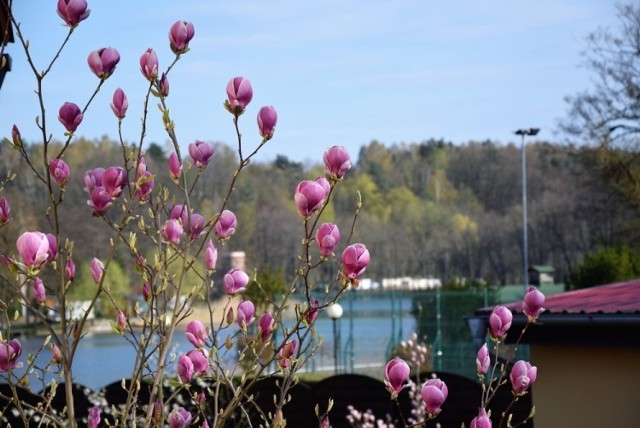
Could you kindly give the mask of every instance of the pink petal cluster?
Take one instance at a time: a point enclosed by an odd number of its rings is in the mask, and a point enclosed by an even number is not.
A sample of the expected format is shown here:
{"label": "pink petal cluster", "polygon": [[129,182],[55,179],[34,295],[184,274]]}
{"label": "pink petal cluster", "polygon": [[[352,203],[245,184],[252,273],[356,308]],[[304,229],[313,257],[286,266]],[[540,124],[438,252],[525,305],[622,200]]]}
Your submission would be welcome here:
{"label": "pink petal cluster", "polygon": [[446,399],[448,394],[448,389],[445,383],[441,380],[437,378],[426,380],[421,390],[422,398],[426,408],[427,413],[434,415],[438,414],[441,410],[442,405]]}
{"label": "pink petal cluster", "polygon": [[145,159],[142,155],[138,161],[138,165],[136,169],[136,181],[132,184],[135,190],[134,195],[135,198],[140,201],[144,201],[148,199],[154,187],[155,182],[153,174],[147,170]]}
{"label": "pink petal cluster", "polygon": [[103,80],[107,79],[114,71],[120,59],[119,53],[116,49],[109,47],[99,49],[90,53],[87,59],[89,67],[96,76]]}
{"label": "pink petal cluster", "polygon": [[489,320],[489,332],[491,337],[495,339],[500,339],[504,337],[507,333],[511,325],[513,316],[511,311],[504,306],[496,306],[490,315]]}
{"label": "pink petal cluster", "polygon": [[319,182],[312,180],[304,180],[298,184],[294,196],[294,198],[299,214],[304,217],[308,217],[314,213],[323,206],[325,199],[327,193],[325,187]]}
{"label": "pink petal cluster", "polygon": [[470,424],[470,428],[491,428],[492,424],[491,420],[488,416],[486,411],[483,407],[477,416],[472,420]]}
{"label": "pink petal cluster", "polygon": [[125,117],[128,106],[128,101],[125,93],[121,88],[117,88],[114,92],[110,106],[114,114],[117,118],[121,120]]}
{"label": "pink petal cluster", "polygon": [[196,348],[200,348],[205,345],[205,342],[207,338],[207,334],[206,329],[203,323],[197,320],[191,320],[187,325],[186,329],[185,336],[190,343]]}
{"label": "pink petal cluster", "polygon": [[202,141],[197,140],[188,146],[188,150],[192,160],[196,167],[202,169],[206,167],[210,159],[214,153],[214,147],[209,143]]}
{"label": "pink petal cluster", "polygon": [[528,389],[530,385],[534,383],[537,377],[537,368],[524,360],[518,360],[511,369],[510,378],[513,391],[517,395],[523,394]]}
{"label": "pink petal cluster", "polygon": [[51,345],[51,359],[52,363],[57,364],[61,364],[63,360],[62,352],[61,351],[58,345],[54,343],[54,344]]}
{"label": "pink petal cluster", "polygon": [[476,362],[476,367],[478,375],[482,375],[486,374],[490,365],[490,357],[488,349],[486,342],[480,349],[477,353]]}
{"label": "pink petal cluster", "polygon": [[102,280],[104,272],[104,264],[97,258],[93,258],[90,264],[90,269],[92,278],[94,282],[98,285]]}
{"label": "pink petal cluster", "polygon": [[290,366],[296,350],[297,344],[297,340],[287,340],[278,353],[278,364],[280,368],[287,368]]}
{"label": "pink petal cluster", "polygon": [[236,311],[236,320],[240,328],[244,329],[253,322],[254,318],[255,311],[255,307],[253,303],[249,300],[242,300],[239,304]]}
{"label": "pink petal cluster", "polygon": [[76,27],[80,22],[88,17],[90,13],[86,0],[58,0],[57,7],[57,13],[65,22],[70,27]]}
{"label": "pink petal cluster", "polygon": [[344,274],[347,279],[357,279],[365,270],[370,260],[370,255],[365,245],[361,243],[357,243],[346,247],[342,254],[341,258],[343,265]]}
{"label": "pink petal cluster", "polygon": [[271,139],[273,135],[275,130],[275,126],[277,122],[277,112],[273,106],[264,106],[258,111],[257,121],[260,135],[266,140]]}
{"label": "pink petal cluster", "polygon": [[75,277],[76,273],[76,268],[72,258],[69,258],[66,263],[65,268],[65,279],[68,281],[73,281]]}
{"label": "pink petal cluster", "polygon": [[170,85],[167,77],[165,73],[163,72],[158,82],[158,93],[160,96],[165,98],[168,97],[170,89]]}
{"label": "pink petal cluster", "polygon": [[58,118],[59,120],[68,132],[75,132],[77,128],[83,120],[83,115],[80,109],[76,104],[69,102],[65,102],[60,108]]}
{"label": "pink petal cluster", "polygon": [[180,221],[175,219],[168,219],[165,223],[162,229],[162,235],[165,240],[172,243],[177,244],[179,241],[183,233],[183,228]]}
{"label": "pink petal cluster", "polygon": [[170,176],[172,180],[177,181],[180,177],[182,173],[182,165],[181,165],[177,155],[174,151],[169,156],[168,160],[168,164]]}
{"label": "pink petal cluster", "polygon": [[388,391],[391,393],[393,399],[395,399],[400,391],[407,386],[405,383],[408,379],[410,374],[410,367],[402,358],[395,358],[390,360],[385,367],[384,374],[384,382]]}
{"label": "pink petal cluster", "polygon": [[169,33],[170,48],[174,53],[179,54],[185,53],[188,49],[188,44],[195,35],[195,30],[193,25],[191,22],[181,21],[176,21],[171,27]]}
{"label": "pink petal cluster", "polygon": [[37,232],[25,232],[18,238],[16,244],[18,252],[24,265],[29,268],[39,269],[49,258],[50,246],[48,237],[44,233],[35,231]]}
{"label": "pink petal cluster", "polygon": [[4,224],[10,220],[10,212],[11,210],[10,205],[8,201],[5,197],[0,197],[0,225]]}
{"label": "pink petal cluster", "polygon": [[317,299],[314,299],[311,303],[310,307],[307,310],[305,314],[305,320],[307,324],[307,325],[311,325],[316,319],[320,312],[319,307],[319,303]]}
{"label": "pink petal cluster", "polygon": [[101,418],[101,412],[99,407],[97,406],[93,406],[89,411],[88,417],[87,420],[87,427],[90,428],[98,428]]}
{"label": "pink petal cluster", "polygon": [[45,301],[46,295],[46,291],[44,285],[42,281],[38,276],[34,280],[32,291],[34,296],[35,301],[39,304],[41,304]]}
{"label": "pink petal cluster", "polygon": [[193,418],[191,414],[187,410],[182,407],[177,407],[169,414],[167,420],[169,424],[170,428],[185,428],[190,426]]}
{"label": "pink petal cluster", "polygon": [[51,176],[58,186],[63,187],[67,184],[69,179],[70,173],[70,168],[62,159],[54,158],[49,161],[49,171]]}
{"label": "pink petal cluster", "polygon": [[527,291],[524,297],[522,305],[523,311],[527,316],[530,321],[536,320],[540,314],[544,311],[543,305],[545,300],[545,297],[543,293],[539,291],[536,287],[530,286]]}
{"label": "pink petal cluster", "polygon": [[206,247],[205,252],[204,258],[205,262],[205,266],[207,270],[212,271],[216,269],[218,254],[217,249],[211,240],[209,240]]}
{"label": "pink petal cluster", "polygon": [[125,314],[119,309],[118,308],[116,319],[116,328],[119,333],[122,334],[126,331],[127,322]]}
{"label": "pink petal cluster", "polygon": [[232,211],[228,210],[224,210],[219,216],[214,226],[214,230],[217,237],[222,240],[228,238],[234,234],[236,230],[237,226],[237,220],[235,215]]}
{"label": "pink petal cluster", "polygon": [[325,174],[329,180],[340,180],[352,166],[349,153],[343,146],[333,146],[325,151],[323,157],[325,168]]}
{"label": "pink petal cluster", "polygon": [[315,235],[316,241],[320,251],[321,256],[328,257],[332,255],[335,248],[339,242],[340,238],[340,232],[336,224],[328,223],[323,223],[317,230]]}
{"label": "pink petal cluster", "polygon": [[0,372],[6,372],[10,370],[21,367],[21,364],[16,362],[17,358],[21,355],[22,351],[21,344],[18,339],[14,339],[7,342],[5,341],[0,341]]}
{"label": "pink petal cluster", "polygon": [[14,124],[12,128],[12,139],[13,147],[16,148],[22,147],[22,141],[20,132],[18,127]]}
{"label": "pink petal cluster", "polygon": [[273,316],[269,310],[263,314],[260,318],[258,324],[261,336],[262,341],[265,342],[269,339],[274,329],[275,320],[274,320]]}
{"label": "pink petal cluster", "polygon": [[244,272],[238,269],[231,269],[224,277],[223,281],[225,290],[228,295],[234,295],[241,292],[245,290],[248,283],[249,279],[248,275]]}
{"label": "pink petal cluster", "polygon": [[243,113],[253,96],[253,91],[249,80],[241,76],[235,77],[230,80],[226,88],[227,96],[227,100],[225,103],[226,108],[232,113],[237,116]]}
{"label": "pink petal cluster", "polygon": [[157,56],[155,52],[152,48],[148,48],[142,55],[140,58],[140,63],[141,71],[144,77],[148,80],[152,82],[156,80],[158,76],[158,72],[159,64]]}

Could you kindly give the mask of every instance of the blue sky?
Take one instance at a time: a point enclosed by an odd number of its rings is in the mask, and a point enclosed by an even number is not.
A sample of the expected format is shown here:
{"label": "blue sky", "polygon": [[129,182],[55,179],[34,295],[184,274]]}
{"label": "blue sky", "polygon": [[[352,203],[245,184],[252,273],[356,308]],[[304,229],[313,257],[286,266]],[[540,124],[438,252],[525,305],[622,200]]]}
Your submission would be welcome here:
{"label": "blue sky", "polygon": [[[273,105],[280,115],[275,135],[257,159],[272,160],[278,153],[300,162],[319,162],[326,147],[343,144],[356,158],[359,148],[375,139],[385,144],[418,142],[437,137],[456,143],[489,139],[502,143],[517,141],[512,133],[518,127],[541,127],[540,140],[561,141],[563,137],[554,133],[557,122],[568,111],[564,96],[589,88],[591,75],[582,65],[580,53],[585,47],[585,36],[600,27],[616,28],[616,11],[612,1],[556,0],[389,0],[248,1],[220,2],[196,0],[144,2],[88,0],[91,14],[76,30],[66,50],[44,84],[49,133],[62,140],[64,130],[57,120],[57,110],[66,100],[84,106],[98,82],[85,63],[89,52],[108,45],[119,50],[122,60],[93,103],[75,135],[93,138],[117,136],[117,123],[109,107],[113,91],[121,86],[129,97],[129,110],[123,126],[125,140],[139,141],[143,96],[148,84],[139,72],[139,57],[149,46],[156,50],[163,70],[174,60],[166,38],[170,26],[178,19],[193,22],[196,33],[190,50],[169,74],[171,91],[168,102],[182,147],[197,139],[235,143],[231,116],[222,108],[228,79],[243,75],[252,81],[255,96],[240,124],[246,146],[259,143],[255,118],[260,105]],[[6,76],[0,95],[0,134],[8,137],[15,122],[26,140],[40,141],[34,118],[39,114],[34,91],[36,84],[18,44],[5,48],[13,59],[13,70]],[[38,70],[44,68],[68,31],[55,11],[55,1],[37,2],[15,1],[14,11],[29,41]],[[157,108],[152,107],[146,141],[164,145],[167,141]]]}

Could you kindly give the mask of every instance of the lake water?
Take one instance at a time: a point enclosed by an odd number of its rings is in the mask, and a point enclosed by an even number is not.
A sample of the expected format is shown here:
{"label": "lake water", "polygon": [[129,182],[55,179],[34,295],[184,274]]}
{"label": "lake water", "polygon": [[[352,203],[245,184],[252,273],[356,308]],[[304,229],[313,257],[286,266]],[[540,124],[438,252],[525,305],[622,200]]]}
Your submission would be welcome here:
{"label": "lake water", "polygon": [[[350,302],[346,298],[341,301],[344,311],[343,317],[337,322],[339,341],[339,364],[341,371],[361,372],[373,369],[381,373],[386,360],[391,341],[396,342],[409,338],[415,329],[415,319],[411,313],[411,297],[397,298],[390,302],[388,298],[381,299],[358,296]],[[80,342],[74,362],[74,381],[96,390],[111,383],[130,377],[135,357],[135,352],[129,343],[121,336],[111,333],[95,333],[87,336]],[[306,368],[310,371],[334,371],[334,348],[333,321],[323,312],[315,322],[318,335],[324,338],[323,344]],[[182,331],[177,331],[173,341],[173,352],[179,355],[193,348],[191,344],[186,340]],[[42,344],[42,338],[20,339],[23,349],[22,361],[30,353],[35,353]],[[50,359],[50,352],[46,349],[37,359],[38,365],[45,365]]]}

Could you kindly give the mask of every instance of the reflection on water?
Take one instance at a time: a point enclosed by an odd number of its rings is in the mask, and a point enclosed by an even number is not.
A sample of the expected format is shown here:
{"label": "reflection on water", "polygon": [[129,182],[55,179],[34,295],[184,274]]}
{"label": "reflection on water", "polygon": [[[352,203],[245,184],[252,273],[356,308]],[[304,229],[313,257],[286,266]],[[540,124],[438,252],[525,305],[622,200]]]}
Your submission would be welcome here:
{"label": "reflection on water", "polygon": [[[382,366],[386,363],[387,351],[391,338],[398,340],[408,338],[415,329],[415,318],[410,314],[411,298],[397,300],[393,313],[388,300],[372,299],[363,299],[353,300],[352,309],[346,299],[342,303],[345,310],[342,319],[338,322],[341,354],[339,364],[349,366],[350,360],[357,373],[358,367],[375,366]],[[74,364],[74,381],[96,390],[111,383],[131,376],[136,354],[131,344],[124,337],[111,333],[97,333],[88,335],[81,340],[76,353]],[[316,353],[311,364],[307,366],[307,370],[333,370],[334,350],[333,323],[323,312],[316,321],[315,325],[318,335],[324,338],[322,346]],[[178,356],[192,349],[192,345],[187,341],[182,331],[178,331],[174,334],[172,353]],[[21,339],[23,350],[22,361],[30,353],[34,354],[39,351],[44,338]],[[36,359],[38,365],[43,367],[50,361],[50,352],[47,346]],[[31,382],[33,390],[39,390],[40,381],[32,376]],[[229,364],[235,357],[235,350],[230,350],[228,357]],[[225,330],[220,339],[222,344],[227,335],[230,330]],[[169,372],[175,373],[175,363],[170,366]],[[275,337],[282,339],[281,333]],[[52,378],[50,373],[46,379]]]}

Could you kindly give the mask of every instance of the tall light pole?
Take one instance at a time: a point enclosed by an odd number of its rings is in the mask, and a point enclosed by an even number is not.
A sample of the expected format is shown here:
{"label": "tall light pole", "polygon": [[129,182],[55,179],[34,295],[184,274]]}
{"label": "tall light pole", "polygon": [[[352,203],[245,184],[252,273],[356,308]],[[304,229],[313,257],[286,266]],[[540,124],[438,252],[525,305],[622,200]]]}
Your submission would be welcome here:
{"label": "tall light pole", "polygon": [[513,133],[521,136],[521,150],[522,172],[522,198],[523,232],[523,276],[524,292],[526,293],[529,285],[528,274],[528,258],[527,213],[527,196],[526,173],[526,155],[525,136],[534,136],[538,134],[540,128],[522,128]]}
{"label": "tall light pole", "polygon": [[333,325],[334,347],[334,373],[338,375],[338,358],[339,352],[340,336],[337,323],[343,314],[343,310],[342,306],[338,303],[334,303],[327,307],[327,313],[332,321]]}

